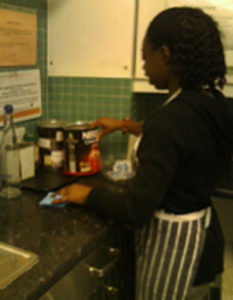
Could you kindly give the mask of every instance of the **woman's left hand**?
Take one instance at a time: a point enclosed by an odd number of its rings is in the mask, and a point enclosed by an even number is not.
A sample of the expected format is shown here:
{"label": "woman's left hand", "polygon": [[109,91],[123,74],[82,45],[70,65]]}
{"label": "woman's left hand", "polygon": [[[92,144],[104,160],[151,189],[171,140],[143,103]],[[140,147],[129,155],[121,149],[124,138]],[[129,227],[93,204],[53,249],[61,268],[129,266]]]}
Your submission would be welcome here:
{"label": "woman's left hand", "polygon": [[88,195],[92,189],[91,187],[81,184],[75,184],[68,186],[61,189],[56,193],[55,194],[55,195],[59,195],[63,196],[59,199],[53,201],[52,204],[58,204],[66,202],[70,202],[75,203],[80,205],[84,205],[86,201]]}

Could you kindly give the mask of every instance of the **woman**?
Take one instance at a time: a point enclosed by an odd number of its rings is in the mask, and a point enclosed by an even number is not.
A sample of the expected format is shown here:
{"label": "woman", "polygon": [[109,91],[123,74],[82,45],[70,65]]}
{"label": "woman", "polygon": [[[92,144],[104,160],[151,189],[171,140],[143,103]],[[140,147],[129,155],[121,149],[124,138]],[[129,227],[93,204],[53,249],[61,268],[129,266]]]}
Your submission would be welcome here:
{"label": "woman", "polygon": [[232,148],[232,136],[233,120],[227,108],[225,99],[220,90],[224,87],[226,68],[220,34],[216,23],[207,15],[198,9],[183,7],[166,9],[153,19],[146,33],[143,45],[143,56],[145,73],[149,77],[150,83],[158,89],[168,89],[169,97],[162,107],[158,110],[143,124],[126,120],[120,121],[107,118],[102,118],[94,122],[93,126],[100,126],[102,130],[101,136],[117,129],[142,136],[137,150],[138,164],[136,175],[126,190],[117,192],[110,191],[104,188],[92,188],[79,184],[70,186],[60,190],[61,200],[54,201],[54,204],[68,201],[87,206],[108,217],[135,226],[136,266],[136,299],[147,300],[158,299],[202,299],[208,291],[208,286],[223,269],[223,240],[217,217],[212,207],[211,198],[219,168],[230,156]]}

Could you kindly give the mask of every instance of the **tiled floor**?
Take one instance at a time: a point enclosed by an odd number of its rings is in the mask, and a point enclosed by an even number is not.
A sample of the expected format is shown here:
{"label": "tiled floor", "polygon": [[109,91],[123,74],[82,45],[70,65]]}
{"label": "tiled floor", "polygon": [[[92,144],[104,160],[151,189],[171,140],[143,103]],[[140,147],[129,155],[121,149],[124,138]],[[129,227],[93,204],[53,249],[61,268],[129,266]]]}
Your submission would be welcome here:
{"label": "tiled floor", "polygon": [[232,300],[233,298],[233,242],[231,241],[232,242],[227,242],[225,245],[225,249],[224,260],[225,258],[224,264],[225,270],[223,274],[222,275],[222,283],[221,300]]}

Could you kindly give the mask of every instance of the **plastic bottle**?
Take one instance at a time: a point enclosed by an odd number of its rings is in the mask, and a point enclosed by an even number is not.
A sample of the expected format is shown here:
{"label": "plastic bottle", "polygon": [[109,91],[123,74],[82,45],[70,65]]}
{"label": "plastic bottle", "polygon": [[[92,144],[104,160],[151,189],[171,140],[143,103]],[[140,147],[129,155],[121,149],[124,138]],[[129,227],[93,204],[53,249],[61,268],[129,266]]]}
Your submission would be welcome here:
{"label": "plastic bottle", "polygon": [[20,175],[20,158],[19,147],[17,143],[17,139],[14,126],[13,119],[13,109],[12,105],[8,104],[4,108],[4,123],[3,132],[0,145],[0,160],[1,182],[1,187],[0,196],[7,198],[15,198],[21,195],[21,191],[19,185],[21,176]]}

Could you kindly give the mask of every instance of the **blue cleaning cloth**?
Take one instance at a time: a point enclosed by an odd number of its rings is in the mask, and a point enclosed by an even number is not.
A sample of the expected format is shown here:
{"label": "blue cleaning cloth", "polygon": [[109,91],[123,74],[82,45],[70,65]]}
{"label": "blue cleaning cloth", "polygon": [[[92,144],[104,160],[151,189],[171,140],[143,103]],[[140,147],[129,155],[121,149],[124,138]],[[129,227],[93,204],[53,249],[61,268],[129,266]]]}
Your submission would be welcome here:
{"label": "blue cleaning cloth", "polygon": [[56,192],[50,192],[39,202],[39,206],[52,206],[60,208],[64,208],[68,203],[66,202],[54,205],[55,204],[52,204],[53,201],[61,198],[61,196],[59,195],[55,195],[53,198],[52,195]]}

